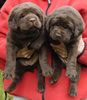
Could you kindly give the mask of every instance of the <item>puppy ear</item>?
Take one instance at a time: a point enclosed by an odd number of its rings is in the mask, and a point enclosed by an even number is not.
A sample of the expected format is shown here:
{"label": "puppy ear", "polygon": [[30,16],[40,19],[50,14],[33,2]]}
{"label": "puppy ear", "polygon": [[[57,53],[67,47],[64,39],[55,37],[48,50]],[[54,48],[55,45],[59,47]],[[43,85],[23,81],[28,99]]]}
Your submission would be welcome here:
{"label": "puppy ear", "polygon": [[50,23],[49,15],[46,19],[46,30],[49,31],[49,27]]}
{"label": "puppy ear", "polygon": [[45,16],[44,12],[40,9],[37,10],[36,8],[37,15],[38,14],[43,25],[44,25],[46,16]]}
{"label": "puppy ear", "polygon": [[82,34],[83,31],[84,33],[85,26],[84,22],[80,24],[75,26],[75,33],[74,37],[77,37]]}
{"label": "puppy ear", "polygon": [[17,25],[15,16],[15,12],[13,10],[8,17],[8,26],[12,29],[17,29]]}

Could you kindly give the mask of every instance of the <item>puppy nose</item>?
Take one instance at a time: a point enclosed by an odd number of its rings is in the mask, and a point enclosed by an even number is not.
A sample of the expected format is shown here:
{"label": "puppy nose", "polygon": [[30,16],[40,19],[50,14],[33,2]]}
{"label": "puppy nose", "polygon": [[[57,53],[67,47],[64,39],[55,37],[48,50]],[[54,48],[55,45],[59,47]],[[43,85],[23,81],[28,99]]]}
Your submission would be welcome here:
{"label": "puppy nose", "polygon": [[61,37],[61,35],[57,33],[56,34],[57,37]]}
{"label": "puppy nose", "polygon": [[31,18],[30,21],[31,22],[35,22],[36,19],[35,18]]}

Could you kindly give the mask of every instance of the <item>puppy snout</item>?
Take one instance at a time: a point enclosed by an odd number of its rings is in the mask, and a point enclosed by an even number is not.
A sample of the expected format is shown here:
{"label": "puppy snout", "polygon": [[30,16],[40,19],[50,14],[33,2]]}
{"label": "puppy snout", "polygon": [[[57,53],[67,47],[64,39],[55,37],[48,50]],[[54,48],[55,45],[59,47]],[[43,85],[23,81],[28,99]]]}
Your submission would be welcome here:
{"label": "puppy snout", "polygon": [[55,33],[56,37],[61,37],[61,30],[55,30]]}
{"label": "puppy snout", "polygon": [[57,33],[56,34],[57,37],[61,37],[61,35]]}
{"label": "puppy snout", "polygon": [[36,19],[34,18],[30,18],[30,22],[34,23]]}

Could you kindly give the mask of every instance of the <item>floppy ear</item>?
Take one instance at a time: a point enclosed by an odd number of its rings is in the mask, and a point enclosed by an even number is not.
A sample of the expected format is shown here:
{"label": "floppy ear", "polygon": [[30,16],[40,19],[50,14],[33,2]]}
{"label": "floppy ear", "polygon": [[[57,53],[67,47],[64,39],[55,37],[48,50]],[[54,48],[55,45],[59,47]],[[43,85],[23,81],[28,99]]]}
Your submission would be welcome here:
{"label": "floppy ear", "polygon": [[34,10],[38,15],[42,23],[43,24],[45,17],[46,17],[43,11],[41,10],[43,9],[37,8],[39,9],[34,9]]}
{"label": "floppy ear", "polygon": [[83,23],[79,23],[81,24],[75,26],[75,33],[74,37],[79,37],[77,36],[81,35],[85,28],[85,26],[84,21]]}
{"label": "floppy ear", "polygon": [[17,25],[15,17],[15,12],[13,11],[9,14],[8,19],[8,26],[12,29],[17,29]]}
{"label": "floppy ear", "polygon": [[49,15],[46,19],[46,30],[49,31],[50,20]]}
{"label": "floppy ear", "polygon": [[85,28],[85,24],[83,18],[82,19],[81,15],[78,15],[79,18],[77,20],[77,17],[74,23],[75,23],[75,35],[76,37],[81,34],[83,33],[81,32],[83,32]]}

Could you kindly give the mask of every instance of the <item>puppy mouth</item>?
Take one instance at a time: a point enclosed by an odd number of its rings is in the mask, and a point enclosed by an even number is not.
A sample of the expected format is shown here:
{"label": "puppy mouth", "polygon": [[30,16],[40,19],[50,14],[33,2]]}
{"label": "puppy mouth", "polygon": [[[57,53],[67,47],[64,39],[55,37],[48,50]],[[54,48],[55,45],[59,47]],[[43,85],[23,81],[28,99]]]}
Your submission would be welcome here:
{"label": "puppy mouth", "polygon": [[29,30],[29,32],[39,32],[40,31],[39,28],[38,28],[34,26],[35,27],[31,27]]}
{"label": "puppy mouth", "polygon": [[36,29],[34,28],[39,29],[41,28],[41,23],[40,22],[38,23],[34,23],[36,24],[32,25],[31,29]]}
{"label": "puppy mouth", "polygon": [[26,33],[30,32],[34,32],[37,31],[35,30],[40,31],[41,27],[41,25],[39,26],[33,25],[30,27],[24,28],[20,26],[19,25],[17,29],[19,32]]}
{"label": "puppy mouth", "polygon": [[60,41],[56,40],[54,40],[51,38],[49,38],[49,43],[52,43],[56,45],[60,44]]}
{"label": "puppy mouth", "polygon": [[62,37],[60,33],[56,32],[52,32],[48,35],[54,40],[56,40],[60,41]]}
{"label": "puppy mouth", "polygon": [[61,35],[58,33],[56,33],[55,36],[59,38],[61,38]]}
{"label": "puppy mouth", "polygon": [[38,29],[42,28],[41,27],[41,23],[39,19],[37,18],[30,18],[29,21],[31,23],[32,27],[30,28],[34,27]]}

